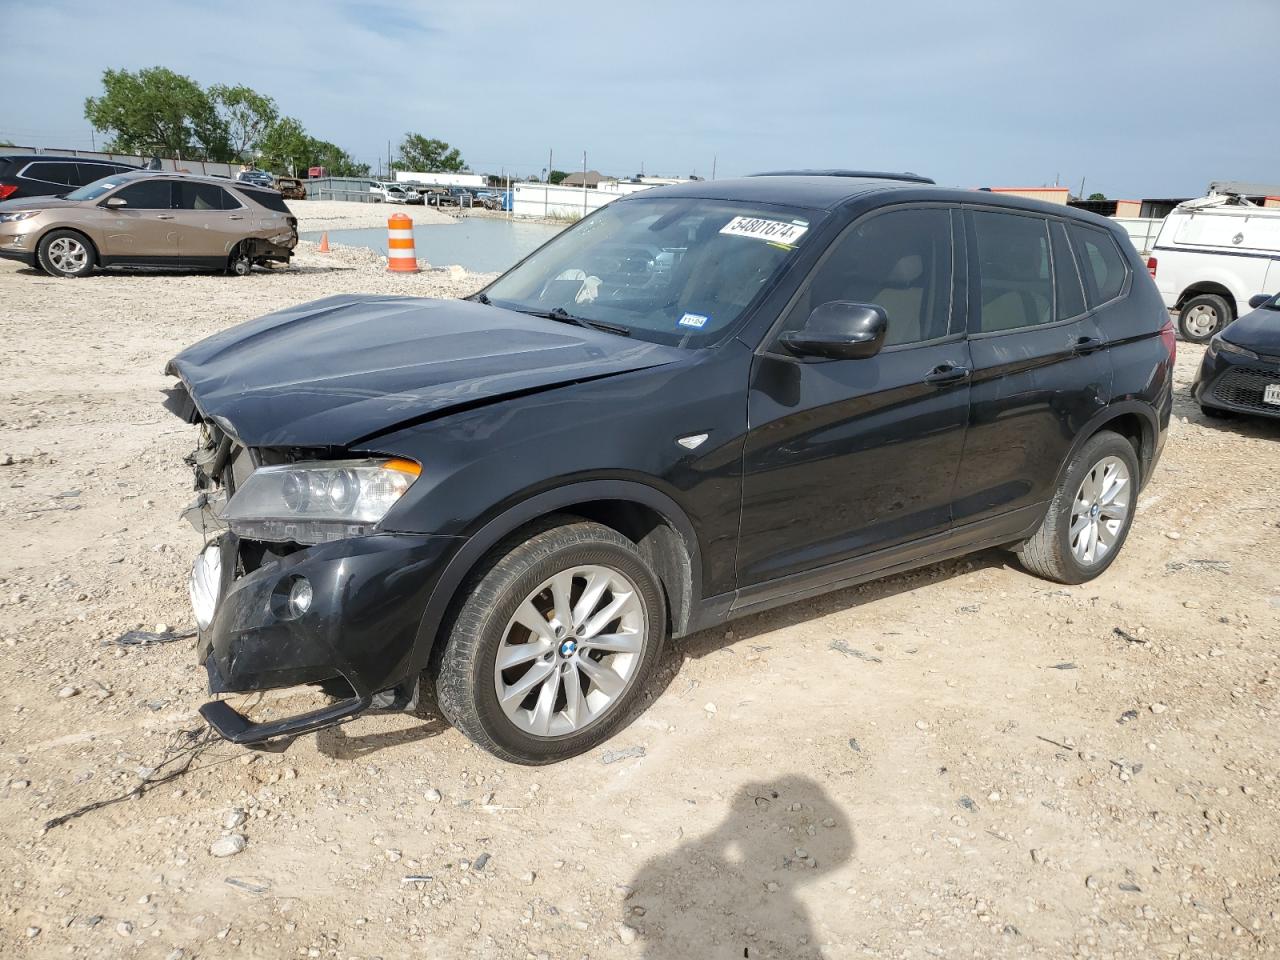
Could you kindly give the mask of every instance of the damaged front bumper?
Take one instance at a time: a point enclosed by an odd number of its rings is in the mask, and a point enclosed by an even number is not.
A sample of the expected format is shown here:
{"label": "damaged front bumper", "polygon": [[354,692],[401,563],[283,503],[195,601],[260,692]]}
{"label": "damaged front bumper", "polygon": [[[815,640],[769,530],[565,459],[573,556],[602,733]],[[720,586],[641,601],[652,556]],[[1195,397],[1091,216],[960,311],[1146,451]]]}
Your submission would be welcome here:
{"label": "damaged front bumper", "polygon": [[459,542],[456,538],[388,533],[326,542],[267,560],[246,573],[241,552],[255,544],[227,531],[198,555],[192,577],[192,597],[199,623],[198,658],[208,671],[211,693],[251,692],[342,679],[352,688],[353,697],[322,709],[268,723],[254,723],[220,700],[203,705],[200,712],[221,737],[244,745],[309,732],[355,717],[373,705],[375,695],[405,681],[415,669],[413,654],[423,613],[443,569]]}

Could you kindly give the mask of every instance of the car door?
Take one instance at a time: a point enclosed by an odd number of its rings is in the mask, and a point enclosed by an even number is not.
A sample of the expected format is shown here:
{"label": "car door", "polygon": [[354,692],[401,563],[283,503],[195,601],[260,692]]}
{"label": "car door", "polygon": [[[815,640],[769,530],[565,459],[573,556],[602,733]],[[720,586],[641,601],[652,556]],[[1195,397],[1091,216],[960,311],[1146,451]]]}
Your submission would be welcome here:
{"label": "car door", "polygon": [[[752,588],[947,531],[951,523],[951,497],[968,415],[968,353],[965,337],[965,248],[958,242],[958,212],[945,205],[893,206],[864,216],[849,226],[814,267],[779,326],[771,332],[753,362],[748,398],[749,427],[744,454],[743,502],[737,567],[740,588]],[[776,342],[779,334],[804,324],[812,309],[834,300],[874,303],[886,310],[889,322],[885,345],[877,356],[861,359],[827,360],[789,356]],[[790,592],[787,581],[763,589]]]}
{"label": "car door", "polygon": [[177,181],[175,211],[179,233],[179,259],[182,266],[219,268],[226,266],[232,249],[250,232],[249,211],[227,190],[217,184],[190,180]]}
{"label": "car door", "polygon": [[966,208],[965,216],[970,268],[970,347],[973,371],[968,430],[956,489],[955,520],[957,526],[1002,517],[1010,529],[1021,529],[1051,497],[1059,471],[1081,427],[1108,403],[1111,384],[1111,366],[1102,332],[1086,308],[1083,287],[1063,222],[1037,214],[1005,209]]}
{"label": "car door", "polygon": [[103,255],[112,260],[143,263],[175,260],[178,254],[178,233],[174,220],[172,180],[148,177],[131,182],[104,197],[97,205],[94,219],[99,223]]}

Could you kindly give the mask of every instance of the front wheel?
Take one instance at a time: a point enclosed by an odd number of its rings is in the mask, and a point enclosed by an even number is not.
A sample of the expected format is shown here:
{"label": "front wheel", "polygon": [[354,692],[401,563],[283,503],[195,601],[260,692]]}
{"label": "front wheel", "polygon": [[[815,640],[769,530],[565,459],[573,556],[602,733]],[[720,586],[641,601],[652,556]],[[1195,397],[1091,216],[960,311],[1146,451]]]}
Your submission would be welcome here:
{"label": "front wheel", "polygon": [[64,278],[76,278],[86,276],[93,271],[95,258],[92,246],[83,235],[69,230],[54,230],[40,240],[37,250],[38,262],[42,269],[52,276]]}
{"label": "front wheel", "polygon": [[1039,530],[1015,549],[1025,569],[1048,579],[1067,584],[1079,584],[1095,578],[1107,569],[1116,558],[1129,532],[1137,502],[1139,467],[1134,449],[1127,439],[1111,431],[1101,431],[1088,440],[1070,461]]}
{"label": "front wheel", "polygon": [[1232,315],[1229,305],[1223,297],[1213,294],[1202,294],[1189,299],[1180,310],[1178,321],[1179,332],[1185,341],[1196,343],[1204,343],[1231,321]]}
{"label": "front wheel", "polygon": [[487,570],[471,583],[448,633],[436,680],[438,704],[448,720],[473,741],[502,759],[525,764],[545,764],[586,752],[607,738],[626,720],[658,660],[666,632],[666,612],[660,584],[631,541],[604,525],[563,517],[559,522],[535,530],[525,539],[507,543]]}

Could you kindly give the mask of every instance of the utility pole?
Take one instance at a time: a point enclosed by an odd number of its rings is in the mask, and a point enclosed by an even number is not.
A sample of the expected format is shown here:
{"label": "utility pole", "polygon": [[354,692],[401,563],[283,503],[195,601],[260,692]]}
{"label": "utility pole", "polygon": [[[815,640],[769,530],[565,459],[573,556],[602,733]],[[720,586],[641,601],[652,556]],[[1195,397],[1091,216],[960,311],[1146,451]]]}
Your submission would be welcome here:
{"label": "utility pole", "polygon": [[543,186],[544,198],[544,219],[549,218],[549,201],[550,177],[553,171],[553,150],[549,148],[549,155],[547,171]]}
{"label": "utility pole", "polygon": [[583,156],[583,215],[585,218],[587,211],[587,180],[586,176],[587,172],[587,153],[584,149]]}
{"label": "utility pole", "polygon": [[391,141],[389,138],[387,145],[387,178],[388,180],[392,179],[392,170],[391,147]]}
{"label": "utility pole", "polygon": [[716,173],[717,163],[718,156],[713,154],[713,163],[712,167],[711,180],[715,181],[716,177]]}
{"label": "utility pole", "polygon": [[1084,188],[1085,190],[1085,179],[1086,178],[1082,177],[1080,189],[1078,196],[1081,200],[1085,199]]}

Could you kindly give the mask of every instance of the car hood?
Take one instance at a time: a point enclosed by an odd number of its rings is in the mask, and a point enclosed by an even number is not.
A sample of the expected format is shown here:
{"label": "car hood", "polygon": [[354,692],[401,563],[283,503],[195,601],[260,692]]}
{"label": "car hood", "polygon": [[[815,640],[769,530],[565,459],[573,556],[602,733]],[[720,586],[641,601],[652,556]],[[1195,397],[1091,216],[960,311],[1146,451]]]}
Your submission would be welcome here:
{"label": "car hood", "polygon": [[201,414],[218,420],[247,446],[347,446],[453,409],[670,363],[686,355],[681,350],[466,301],[399,297],[337,296],[281,311],[218,333],[185,350],[169,362],[165,372],[180,376]]}
{"label": "car hood", "polygon": [[1227,326],[1222,334],[1223,339],[1251,350],[1269,355],[1280,355],[1280,310],[1261,308],[1249,313]]}
{"label": "car hood", "polygon": [[28,197],[21,197],[0,202],[0,213],[24,209],[40,209],[58,207],[75,206],[78,201],[71,201],[64,198],[50,195]]}

